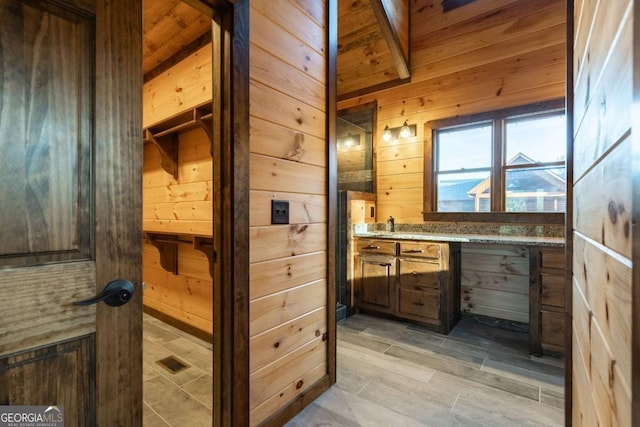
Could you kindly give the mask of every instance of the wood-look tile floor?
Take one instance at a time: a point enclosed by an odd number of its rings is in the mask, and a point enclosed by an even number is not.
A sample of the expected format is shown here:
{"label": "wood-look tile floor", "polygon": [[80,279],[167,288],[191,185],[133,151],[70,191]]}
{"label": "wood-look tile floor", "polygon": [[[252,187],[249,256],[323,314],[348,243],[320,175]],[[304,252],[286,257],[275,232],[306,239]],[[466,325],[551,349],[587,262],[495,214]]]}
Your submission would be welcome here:
{"label": "wood-look tile floor", "polygon": [[[143,427],[212,426],[212,348],[211,344],[190,335],[167,324],[144,313],[143,323]],[[169,356],[174,356],[190,367],[174,374],[156,362]]]}
{"label": "wood-look tile floor", "polygon": [[338,324],[337,361],[337,383],[290,422],[288,426],[501,426],[562,426],[564,421],[563,361],[553,358],[538,358],[529,356],[527,348],[527,335],[477,324],[467,320],[461,321],[449,335],[441,335],[418,326],[358,314]]}
{"label": "wood-look tile floor", "polygon": [[[463,321],[448,335],[441,335],[419,326],[357,314],[338,324],[337,367],[337,383],[288,424],[292,426],[425,426],[563,426],[563,362],[553,358],[537,358],[528,356],[526,335]],[[189,335],[145,314],[143,323],[144,427],[211,426],[211,371],[212,363],[211,344]],[[174,356],[191,366],[187,369],[173,375],[155,362],[167,356]]]}

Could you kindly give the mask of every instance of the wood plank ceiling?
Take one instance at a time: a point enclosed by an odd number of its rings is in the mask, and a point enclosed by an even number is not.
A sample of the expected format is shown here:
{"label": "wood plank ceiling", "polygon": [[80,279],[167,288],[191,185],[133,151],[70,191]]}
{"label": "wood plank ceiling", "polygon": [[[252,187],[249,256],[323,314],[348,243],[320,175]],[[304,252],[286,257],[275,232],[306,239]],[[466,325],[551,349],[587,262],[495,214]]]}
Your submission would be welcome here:
{"label": "wood plank ceiling", "polygon": [[144,2],[143,51],[143,72],[145,76],[161,65],[187,50],[191,51],[200,46],[192,46],[200,39],[210,37],[211,25],[211,19],[180,0],[152,0]]}
{"label": "wood plank ceiling", "polygon": [[[400,82],[408,77],[408,0],[353,0],[338,2],[338,96],[347,97],[357,94],[369,92],[383,85],[392,85]],[[144,2],[143,53],[143,72],[146,80],[156,75],[168,66],[210,41],[211,19],[199,11],[190,6],[187,1],[177,0],[155,0]]]}
{"label": "wood plank ceiling", "polygon": [[383,85],[390,86],[401,82],[409,77],[408,61],[409,57],[408,47],[409,31],[409,5],[407,0],[352,0],[338,2],[338,56],[337,60],[338,74],[337,90],[339,98],[347,98],[379,89]]}

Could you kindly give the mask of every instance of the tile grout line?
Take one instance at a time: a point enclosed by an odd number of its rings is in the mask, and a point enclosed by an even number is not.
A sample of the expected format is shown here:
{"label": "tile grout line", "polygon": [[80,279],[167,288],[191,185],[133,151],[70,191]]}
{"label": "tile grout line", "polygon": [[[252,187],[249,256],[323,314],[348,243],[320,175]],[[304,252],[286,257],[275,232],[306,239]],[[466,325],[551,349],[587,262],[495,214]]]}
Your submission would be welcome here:
{"label": "tile grout line", "polygon": [[462,394],[458,393],[455,400],[454,401],[453,405],[451,406],[450,411],[453,411],[461,395]]}
{"label": "tile grout line", "polygon": [[149,403],[143,401],[143,403],[154,413],[167,425],[171,427],[175,427],[162,417]]}
{"label": "tile grout line", "polygon": [[367,386],[371,384],[371,381],[368,382],[362,387],[361,388],[356,394],[355,392],[355,396],[359,396],[359,395]]}

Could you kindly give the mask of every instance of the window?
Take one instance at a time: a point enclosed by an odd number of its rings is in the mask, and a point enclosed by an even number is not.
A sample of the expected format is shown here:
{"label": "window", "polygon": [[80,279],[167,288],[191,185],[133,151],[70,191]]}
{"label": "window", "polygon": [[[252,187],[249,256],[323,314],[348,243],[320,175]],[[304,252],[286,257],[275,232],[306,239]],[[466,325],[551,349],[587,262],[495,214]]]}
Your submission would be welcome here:
{"label": "window", "polygon": [[566,122],[562,100],[535,105],[446,120],[431,122],[426,126],[425,135],[432,135],[425,145],[425,153],[432,153],[425,157],[425,220],[440,219],[435,213],[449,213],[449,219],[456,220],[452,213],[502,212],[528,214],[557,214],[556,222],[560,221],[566,205]]}

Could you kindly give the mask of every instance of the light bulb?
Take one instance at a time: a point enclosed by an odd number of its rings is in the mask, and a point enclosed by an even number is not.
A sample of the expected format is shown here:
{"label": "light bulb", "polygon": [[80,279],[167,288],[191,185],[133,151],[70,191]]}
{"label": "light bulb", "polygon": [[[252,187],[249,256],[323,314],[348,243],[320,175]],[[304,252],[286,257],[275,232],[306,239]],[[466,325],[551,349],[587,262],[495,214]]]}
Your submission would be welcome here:
{"label": "light bulb", "polygon": [[407,138],[411,136],[411,130],[407,123],[406,119],[403,125],[400,130],[399,135],[400,138]]}
{"label": "light bulb", "polygon": [[347,147],[352,147],[354,144],[354,140],[352,135],[350,134],[348,134],[348,135],[343,141],[344,146]]}
{"label": "light bulb", "polygon": [[382,137],[383,141],[388,142],[390,142],[392,139],[392,135],[391,130],[390,130],[388,125],[386,125],[384,130],[382,134]]}

